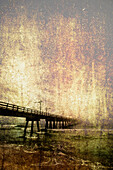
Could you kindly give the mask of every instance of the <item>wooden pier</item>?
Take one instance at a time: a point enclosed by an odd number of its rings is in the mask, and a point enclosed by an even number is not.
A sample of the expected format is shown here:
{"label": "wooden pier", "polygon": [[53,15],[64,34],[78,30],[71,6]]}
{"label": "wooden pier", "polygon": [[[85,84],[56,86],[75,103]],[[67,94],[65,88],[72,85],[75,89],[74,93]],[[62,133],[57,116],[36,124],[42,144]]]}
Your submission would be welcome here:
{"label": "wooden pier", "polygon": [[41,119],[45,119],[46,123],[45,124],[45,132],[48,128],[49,129],[66,128],[71,125],[73,125],[77,124],[77,120],[75,119],[74,119],[67,117],[53,114],[41,111],[36,110],[29,108],[24,107],[13,104],[8,103],[0,101],[0,115],[4,116],[21,117],[26,118],[26,123],[24,131],[24,137],[26,134],[26,130],[28,126],[29,121],[33,122],[31,124],[31,131],[30,136],[32,136],[33,132],[34,121],[38,122],[37,123],[37,131],[39,132],[40,130],[39,123]]}

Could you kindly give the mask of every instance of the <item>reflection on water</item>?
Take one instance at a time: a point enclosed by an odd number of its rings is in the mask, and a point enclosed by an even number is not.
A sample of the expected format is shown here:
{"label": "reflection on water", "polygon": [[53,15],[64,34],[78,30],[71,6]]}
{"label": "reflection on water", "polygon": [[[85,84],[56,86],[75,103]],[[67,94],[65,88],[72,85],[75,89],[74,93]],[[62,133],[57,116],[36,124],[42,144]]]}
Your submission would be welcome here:
{"label": "reflection on water", "polygon": [[111,128],[110,130],[106,129],[99,130],[97,129],[72,129],[48,130],[47,133],[42,132],[38,133],[34,133],[34,136],[30,138],[30,129],[27,130],[27,137],[25,138],[23,137],[24,127],[14,127],[8,128],[10,127],[0,128],[0,143],[2,146],[5,142],[5,146],[9,146],[13,144],[15,144],[15,146],[21,146],[25,152],[32,153],[43,150],[45,154],[49,151],[56,159],[58,155],[65,158],[62,159],[68,159],[75,160],[75,158],[81,159],[83,165],[83,161],[84,159],[84,164],[87,164],[88,161],[94,165],[102,167],[113,167],[113,131]]}

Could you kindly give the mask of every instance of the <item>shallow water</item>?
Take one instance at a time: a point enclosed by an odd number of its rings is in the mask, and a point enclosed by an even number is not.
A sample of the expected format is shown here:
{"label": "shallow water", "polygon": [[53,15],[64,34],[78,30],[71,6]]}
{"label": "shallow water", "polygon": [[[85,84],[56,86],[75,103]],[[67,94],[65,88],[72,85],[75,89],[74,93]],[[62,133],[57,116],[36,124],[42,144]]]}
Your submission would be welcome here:
{"label": "shallow water", "polygon": [[0,143],[1,145],[10,146],[22,147],[26,152],[30,153],[34,153],[37,151],[43,150],[45,153],[49,151],[53,154],[53,157],[56,157],[57,155],[64,156],[63,160],[64,159],[70,159],[74,160],[76,158],[82,160],[82,165],[83,163],[86,165],[90,163],[91,166],[92,164],[92,169],[97,169],[97,167],[103,168],[104,169],[113,168],[113,129],[66,129],[48,130],[47,133],[42,132],[33,134],[33,137],[30,137],[30,127],[27,129],[26,140],[23,135],[24,131],[24,127],[9,126],[5,126],[0,129]]}

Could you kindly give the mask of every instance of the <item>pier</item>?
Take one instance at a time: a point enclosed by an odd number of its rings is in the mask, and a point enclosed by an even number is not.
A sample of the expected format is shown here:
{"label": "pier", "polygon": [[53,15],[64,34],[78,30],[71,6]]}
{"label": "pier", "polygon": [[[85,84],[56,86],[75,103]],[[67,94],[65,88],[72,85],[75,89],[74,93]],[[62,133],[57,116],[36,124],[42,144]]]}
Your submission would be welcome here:
{"label": "pier", "polygon": [[29,121],[33,122],[31,124],[31,129],[30,136],[32,136],[33,132],[34,121],[38,122],[37,123],[37,130],[39,133],[40,129],[39,123],[41,119],[44,119],[46,123],[45,124],[45,132],[48,129],[52,129],[63,128],[61,129],[68,128],[70,126],[77,124],[77,120],[75,119],[64,116],[62,116],[45,112],[36,110],[29,108],[20,106],[13,104],[0,101],[0,115],[4,116],[17,117],[21,117],[26,118],[26,123],[24,131],[24,136],[26,136],[26,132],[28,125]]}

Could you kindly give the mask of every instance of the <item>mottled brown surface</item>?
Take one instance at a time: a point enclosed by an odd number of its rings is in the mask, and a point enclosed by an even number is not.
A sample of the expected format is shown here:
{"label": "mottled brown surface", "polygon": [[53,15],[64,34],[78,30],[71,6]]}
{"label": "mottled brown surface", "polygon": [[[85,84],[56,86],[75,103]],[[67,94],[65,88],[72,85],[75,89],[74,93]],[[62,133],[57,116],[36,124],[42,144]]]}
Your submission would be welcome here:
{"label": "mottled brown surface", "polygon": [[67,157],[69,156],[61,152],[57,153],[56,154],[49,151],[33,151],[23,150],[23,148],[21,147],[0,147],[0,169],[5,170],[39,170],[37,169],[44,170],[48,169],[51,170],[69,170],[73,169],[88,170],[92,169],[87,163],[85,166],[83,162],[84,161],[76,159]]}

